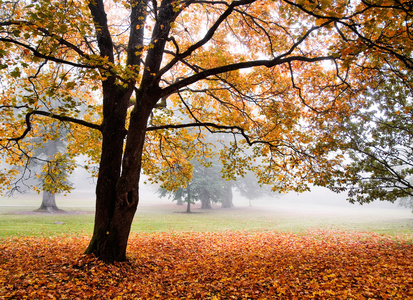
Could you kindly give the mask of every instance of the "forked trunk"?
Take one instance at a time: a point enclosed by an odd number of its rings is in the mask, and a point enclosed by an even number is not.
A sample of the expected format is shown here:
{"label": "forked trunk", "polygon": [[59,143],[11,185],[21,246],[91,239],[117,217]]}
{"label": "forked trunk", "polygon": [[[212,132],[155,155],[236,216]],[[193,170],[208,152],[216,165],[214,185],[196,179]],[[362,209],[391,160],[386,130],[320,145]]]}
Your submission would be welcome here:
{"label": "forked trunk", "polygon": [[[121,200],[116,198],[111,201],[116,203],[112,212],[104,208],[96,212],[94,233],[89,245],[85,253],[88,254],[93,254],[103,261],[110,263],[117,261],[122,261],[126,260],[126,249],[132,222],[137,208],[137,200],[129,205],[119,205]],[[103,216],[108,215],[108,220]]]}
{"label": "forked trunk", "polygon": [[[127,88],[122,80],[122,85],[118,85],[119,78],[114,75],[109,77],[102,81],[103,98],[102,149],[98,181],[96,191],[96,209],[94,233],[86,253],[92,253],[107,262],[126,260],[126,248],[131,226],[137,207],[139,199],[138,192],[142,155],[148,118],[157,102],[161,97],[160,79],[155,79],[154,75],[160,70],[163,55],[171,24],[179,14],[180,9],[176,10],[172,0],[162,1],[158,14],[162,15],[156,23],[153,30],[154,46],[148,50],[145,61],[139,90],[135,88],[136,83],[132,78],[128,79]],[[146,17],[147,2],[133,1],[131,20],[132,24],[128,46],[127,64],[138,69],[141,62],[139,51],[143,50],[144,28],[143,23]],[[89,8],[96,24],[97,38],[101,56],[107,56],[110,62],[114,63],[114,49],[102,0],[89,1]],[[126,145],[124,145],[126,116],[133,90],[137,96],[131,115],[127,134]]]}
{"label": "forked trunk", "polygon": [[[86,254],[93,254],[105,262],[122,261],[126,260],[126,249],[131,226],[137,207],[139,200],[138,190],[139,182],[140,164],[136,166],[135,172],[131,174],[119,176],[120,173],[115,169],[116,165],[112,162],[116,159],[107,153],[110,151],[102,151],[102,155],[96,192],[96,206],[94,231],[92,239],[86,251]],[[137,144],[136,147],[142,149],[143,141],[141,145]],[[120,153],[122,153],[122,148],[119,149]]]}
{"label": "forked trunk", "polygon": [[102,128],[102,152],[98,180],[96,190],[96,207],[94,232],[89,245],[85,253],[94,255],[106,262],[122,261],[126,260],[126,249],[132,223],[139,201],[138,189],[141,166],[142,150],[144,145],[147,122],[150,112],[150,108],[143,110],[135,107],[130,116],[130,124],[124,152],[125,123],[126,113],[117,118],[104,120]]}

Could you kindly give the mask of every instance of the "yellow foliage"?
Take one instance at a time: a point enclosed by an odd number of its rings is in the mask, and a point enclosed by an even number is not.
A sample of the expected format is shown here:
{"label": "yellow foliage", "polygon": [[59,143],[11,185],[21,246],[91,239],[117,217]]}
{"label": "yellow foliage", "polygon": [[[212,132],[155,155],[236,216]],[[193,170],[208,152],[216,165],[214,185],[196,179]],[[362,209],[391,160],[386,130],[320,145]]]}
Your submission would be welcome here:
{"label": "yellow foliage", "polygon": [[[364,106],[364,93],[374,87],[378,73],[396,69],[402,77],[407,63],[400,57],[408,57],[413,50],[410,31],[411,15],[394,1],[381,1],[381,5],[369,6],[367,2],[351,3],[341,0],[305,1],[252,1],[231,11],[232,6],[223,2],[192,3],[187,5],[171,2],[173,12],[177,16],[166,22],[148,8],[136,12],[134,27],[128,17],[138,4],[127,1],[105,1],[107,16],[107,28],[95,26],[96,22],[87,1],[76,1],[68,5],[56,0],[44,0],[31,3],[0,3],[2,15],[0,39],[0,73],[4,90],[0,97],[0,146],[3,163],[22,167],[32,155],[33,143],[28,139],[41,134],[44,141],[57,139],[56,133],[43,134],[42,129],[50,124],[49,118],[62,121],[69,130],[66,156],[71,159],[82,153],[89,164],[99,164],[102,142],[99,130],[104,118],[102,99],[108,96],[102,91],[104,85],[113,82],[118,92],[129,90],[128,99],[115,99],[138,109],[150,104],[140,102],[139,95],[168,91],[163,98],[153,100],[143,152],[143,171],[154,182],[162,182],[171,189],[184,185],[192,176],[191,159],[212,156],[216,150],[206,138],[207,132],[228,133],[237,137],[232,145],[226,145],[220,154],[228,178],[234,178],[248,168],[254,168],[262,183],[268,183],[281,190],[304,190],[307,182],[319,182],[344,160],[336,151],[340,143],[335,138],[337,124]],[[104,52],[98,42],[106,29],[110,35],[111,51]],[[113,133],[121,135],[129,129],[130,108],[125,115],[126,131]],[[130,37],[139,37],[141,41],[128,50]],[[10,182],[11,172],[1,176],[2,183]],[[175,128],[187,123],[204,125],[202,130],[199,126]],[[253,152],[245,157],[246,147],[254,145]],[[146,59],[157,52],[157,62]],[[54,181],[50,178],[45,178],[47,185]],[[30,122],[30,132],[25,131]],[[160,37],[165,30],[169,34]],[[53,175],[59,170],[51,169]]]}

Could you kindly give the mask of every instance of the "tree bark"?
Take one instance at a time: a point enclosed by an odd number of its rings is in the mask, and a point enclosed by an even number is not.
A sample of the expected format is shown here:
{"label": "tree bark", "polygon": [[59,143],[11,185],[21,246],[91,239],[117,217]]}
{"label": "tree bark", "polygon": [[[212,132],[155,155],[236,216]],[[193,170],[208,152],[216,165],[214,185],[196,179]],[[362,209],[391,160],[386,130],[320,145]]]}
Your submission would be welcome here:
{"label": "tree bark", "polygon": [[102,126],[102,153],[96,191],[96,207],[94,232],[86,253],[95,255],[105,262],[122,261],[126,260],[126,248],[131,226],[139,201],[139,185],[142,153],[145,139],[147,124],[152,107],[156,101],[155,96],[141,95],[142,105],[137,104],[131,112],[129,129],[127,133],[126,144],[124,148],[126,112],[132,89],[123,90],[113,86],[113,91],[108,93],[107,97],[112,97],[112,101],[105,101],[114,105],[107,107],[112,112],[106,115],[104,110],[104,120]]}
{"label": "tree bark", "polygon": [[[158,13],[158,21],[154,24],[153,35],[154,46],[148,50],[145,61],[139,89],[135,89],[135,77],[128,78],[126,88],[124,83],[120,86],[115,72],[111,73],[102,83],[103,99],[103,122],[101,126],[102,138],[102,148],[96,192],[96,207],[94,232],[86,253],[95,255],[104,262],[122,261],[126,260],[126,248],[131,226],[139,201],[139,184],[142,155],[148,120],[152,110],[161,96],[161,89],[159,85],[159,78],[154,81],[154,75],[159,71],[171,24],[178,15],[180,10],[176,10],[171,0],[163,1]],[[143,21],[146,17],[146,1],[132,1],[131,30],[128,46],[127,66],[138,67],[141,63],[141,55],[139,50],[143,47],[144,30]],[[103,0],[89,1],[89,8],[96,27],[96,35],[101,57],[107,58],[110,63],[114,63],[114,48],[105,12]],[[129,118],[129,128],[126,132],[125,125],[130,100],[133,90],[136,95],[136,102]],[[124,140],[126,136],[126,145]]]}
{"label": "tree bark", "polygon": [[124,92],[109,80],[103,83],[104,96],[102,132],[102,150],[96,192],[96,207],[94,232],[86,253],[95,255],[106,262],[121,261],[126,259],[126,244],[130,229],[127,224],[132,222],[134,211],[133,207],[124,206],[121,199],[118,199],[117,190],[117,186],[120,176],[125,133],[125,122],[127,106],[125,102],[131,92]]}

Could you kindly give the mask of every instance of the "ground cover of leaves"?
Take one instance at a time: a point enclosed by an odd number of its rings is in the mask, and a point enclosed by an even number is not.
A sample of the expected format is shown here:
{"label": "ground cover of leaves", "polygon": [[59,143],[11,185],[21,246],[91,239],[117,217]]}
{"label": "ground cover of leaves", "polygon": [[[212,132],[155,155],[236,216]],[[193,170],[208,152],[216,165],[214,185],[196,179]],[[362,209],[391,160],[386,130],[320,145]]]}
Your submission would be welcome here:
{"label": "ground cover of leaves", "polygon": [[313,230],[301,235],[276,232],[166,233],[132,235],[128,249],[129,261],[110,265],[104,264],[93,257],[82,254],[90,237],[63,236],[46,238],[34,237],[4,239],[0,241],[0,299],[236,299],[413,299],[413,252],[412,237],[397,238],[369,233],[345,231]]}

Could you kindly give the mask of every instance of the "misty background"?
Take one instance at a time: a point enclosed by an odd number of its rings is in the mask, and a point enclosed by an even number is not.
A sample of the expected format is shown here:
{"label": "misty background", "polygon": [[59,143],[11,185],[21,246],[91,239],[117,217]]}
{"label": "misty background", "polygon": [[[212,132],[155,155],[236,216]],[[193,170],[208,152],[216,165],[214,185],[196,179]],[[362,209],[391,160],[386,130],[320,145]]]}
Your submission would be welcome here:
{"label": "misty background", "polygon": [[[305,192],[300,194],[292,192],[285,194],[274,193],[270,196],[255,199],[251,201],[251,207],[249,200],[241,195],[234,187],[233,190],[233,199],[234,209],[246,208],[254,210],[261,209],[267,213],[276,212],[288,212],[300,214],[311,214],[315,216],[328,214],[333,215],[347,216],[367,215],[401,213],[407,217],[413,218],[410,208],[403,207],[396,203],[392,203],[384,201],[378,201],[367,204],[352,204],[347,201],[345,193],[337,194],[325,188],[319,187],[314,187],[311,192]],[[96,178],[92,178],[89,173],[82,168],[78,168],[70,175],[69,180],[73,183],[74,189],[71,193],[65,196],[60,194],[56,194],[56,203],[58,207],[62,209],[69,208],[94,208],[95,204],[95,196]],[[184,207],[178,205],[167,197],[161,198],[157,191],[160,186],[151,184],[145,184],[145,176],[142,175],[140,186],[140,202],[138,208],[138,213],[140,208],[163,205],[175,205],[177,211],[184,210]],[[13,203],[17,206],[25,206],[25,202],[30,200],[30,207],[36,198],[40,206],[42,195],[35,192],[28,192],[20,194],[16,192],[10,197],[4,196],[0,198],[0,206],[14,206]],[[201,211],[200,206],[198,202],[192,206],[195,211]],[[219,203],[212,203],[213,209],[222,209]]]}

